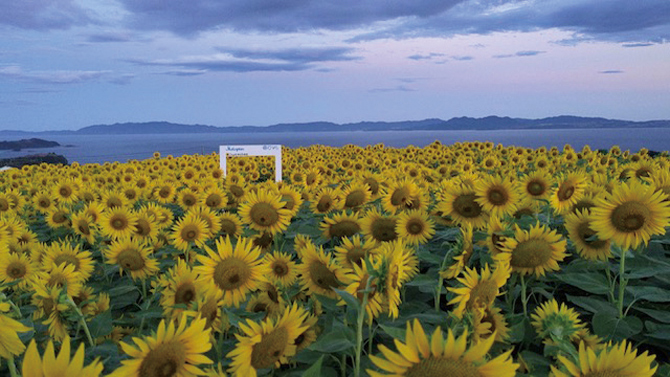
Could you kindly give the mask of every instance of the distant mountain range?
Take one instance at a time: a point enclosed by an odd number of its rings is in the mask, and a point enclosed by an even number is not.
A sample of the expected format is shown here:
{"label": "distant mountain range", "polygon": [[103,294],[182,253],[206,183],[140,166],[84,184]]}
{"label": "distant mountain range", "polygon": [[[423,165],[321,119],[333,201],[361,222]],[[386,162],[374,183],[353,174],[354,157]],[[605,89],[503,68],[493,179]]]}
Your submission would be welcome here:
{"label": "distant mountain range", "polygon": [[209,133],[312,132],[396,131],[466,130],[539,129],[615,128],[657,128],[670,127],[670,120],[632,121],[589,117],[567,116],[560,116],[537,119],[529,119],[492,116],[482,118],[456,117],[448,120],[436,119],[428,119],[416,121],[378,122],[365,122],[338,124],[329,122],[285,123],[268,126],[262,126],[217,127],[209,125],[191,125],[166,122],[121,123],[106,125],[93,125],[74,131],[46,131],[40,132],[12,131],[8,130],[0,131],[0,136],[4,133],[47,134],[76,134],[87,135],[120,134]]}

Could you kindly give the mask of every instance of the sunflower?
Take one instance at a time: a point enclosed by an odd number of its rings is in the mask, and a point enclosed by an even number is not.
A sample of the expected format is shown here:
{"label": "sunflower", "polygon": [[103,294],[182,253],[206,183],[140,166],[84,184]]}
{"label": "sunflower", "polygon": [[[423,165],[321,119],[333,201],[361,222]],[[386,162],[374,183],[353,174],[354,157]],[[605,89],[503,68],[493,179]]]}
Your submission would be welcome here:
{"label": "sunflower", "polygon": [[62,263],[59,265],[52,264],[47,271],[37,271],[35,277],[34,281],[39,281],[49,287],[65,288],[68,296],[72,297],[77,296],[82,288],[82,284],[83,280],[80,274],[76,270],[76,266],[66,263]]}
{"label": "sunflower", "polygon": [[176,194],[176,189],[173,182],[166,181],[158,184],[155,189],[153,196],[159,203],[165,204],[174,202]]}
{"label": "sunflower", "polygon": [[342,189],[341,194],[341,203],[342,209],[347,210],[347,209],[356,210],[360,209],[364,205],[371,199],[371,192],[369,187],[366,184],[358,182],[360,183],[353,183]]}
{"label": "sunflower", "polygon": [[447,289],[457,295],[447,304],[459,304],[453,311],[455,316],[461,319],[465,310],[470,310],[483,309],[492,307],[496,297],[501,294],[500,289],[506,284],[511,272],[509,265],[504,261],[499,261],[491,271],[487,263],[481,271],[481,275],[474,269],[467,268],[462,277],[457,279],[463,286],[455,288],[450,287]]}
{"label": "sunflower", "polygon": [[207,282],[196,273],[192,269],[184,260],[178,258],[177,264],[165,273],[161,275],[156,285],[156,291],[161,290],[160,303],[167,318],[177,319],[184,308],[176,307],[179,305],[188,306],[201,292],[207,288]]}
{"label": "sunflower", "polygon": [[563,303],[559,304],[554,298],[550,301],[547,301],[536,308],[534,313],[531,316],[532,324],[540,338],[554,340],[551,338],[566,339],[573,339],[578,336],[578,332],[586,326],[580,321],[578,313],[573,309],[568,307]]}
{"label": "sunflower", "polygon": [[336,213],[332,216],[324,217],[323,221],[320,225],[320,227],[323,232],[323,236],[328,239],[336,238],[351,237],[360,232],[361,230],[360,217],[356,214],[357,213],[345,212]]}
{"label": "sunflower", "polygon": [[5,214],[11,214],[15,205],[14,201],[7,195],[3,192],[0,192],[0,213]]}
{"label": "sunflower", "polygon": [[235,348],[225,356],[233,359],[229,371],[236,376],[257,377],[257,370],[277,367],[288,362],[288,357],[293,356],[296,351],[295,341],[298,336],[308,329],[304,321],[309,313],[295,304],[291,307],[286,308],[282,316],[276,320],[268,318],[259,324],[251,320],[247,320],[246,324],[242,323],[238,324],[243,334],[235,334],[238,342]]}
{"label": "sunflower", "polygon": [[213,210],[218,210],[224,208],[227,202],[226,193],[221,189],[217,187],[208,190],[204,192],[203,199],[203,204]]}
{"label": "sunflower", "polygon": [[478,202],[483,209],[494,217],[500,217],[513,214],[517,210],[517,205],[520,199],[520,194],[517,188],[516,184],[498,175],[485,175],[475,183],[475,193],[477,197],[474,201]]}
{"label": "sunflower", "polygon": [[396,229],[398,221],[398,217],[394,215],[385,215],[383,214],[375,208],[371,209],[361,221],[361,225],[362,231],[368,241],[373,242],[387,242],[396,240],[398,236]]}
{"label": "sunflower", "polygon": [[216,240],[216,251],[204,246],[208,256],[198,255],[197,260],[203,265],[195,267],[194,271],[200,274],[204,279],[213,281],[222,292],[225,305],[237,307],[245,300],[248,293],[257,289],[261,282],[265,281],[270,273],[267,266],[262,263],[261,252],[258,247],[253,247],[251,240],[244,238],[238,238],[237,243],[234,247],[229,236],[224,239],[220,238]]}
{"label": "sunflower", "polygon": [[65,227],[70,227],[69,210],[63,206],[59,205],[54,207],[44,215],[47,223],[51,228],[55,229]]}
{"label": "sunflower", "polygon": [[566,249],[566,242],[556,231],[538,223],[531,227],[529,231],[523,230],[516,225],[515,233],[513,238],[506,238],[502,246],[503,251],[511,253],[510,265],[511,265],[513,272],[517,272],[523,275],[534,274],[538,277],[544,275],[547,270],[559,270],[558,262],[562,261],[567,256]]}
{"label": "sunflower", "polygon": [[576,202],[584,195],[585,187],[587,183],[587,179],[583,174],[577,173],[570,173],[558,178],[558,186],[552,192],[550,198],[550,204],[558,214],[563,214],[569,211]]}
{"label": "sunflower", "polygon": [[120,269],[119,271],[121,275],[125,269],[130,275],[133,280],[143,280],[156,274],[159,270],[158,262],[150,256],[152,248],[134,239],[120,239],[112,242],[108,249],[104,252],[107,264],[117,264]]}
{"label": "sunflower", "polygon": [[440,277],[447,279],[454,279],[464,271],[464,269],[468,264],[474,250],[473,239],[473,229],[471,224],[466,224],[460,228],[460,236],[457,240],[457,242],[454,250],[459,254],[452,258],[452,263],[446,270],[440,271]]}
{"label": "sunflower", "polygon": [[317,327],[318,317],[310,314],[304,321],[305,326],[307,329],[302,332],[294,341],[296,348],[296,353],[310,346],[317,338],[317,333],[318,329]]}
{"label": "sunflower", "polygon": [[114,207],[104,211],[101,215],[100,222],[100,231],[106,236],[115,239],[125,238],[129,237],[137,231],[136,227],[137,217],[129,209],[122,207]]}
{"label": "sunflower", "polygon": [[301,193],[297,188],[286,185],[280,188],[278,193],[281,195],[281,200],[284,204],[283,208],[284,208],[290,211],[291,217],[295,216],[298,212],[303,202],[302,198]]}
{"label": "sunflower", "polygon": [[402,179],[391,183],[387,189],[383,191],[382,200],[382,206],[384,210],[390,213],[394,213],[405,209],[407,204],[412,202],[412,201],[416,196],[419,190],[419,188],[413,180],[406,179]]}
{"label": "sunflower", "polygon": [[456,224],[460,225],[466,223],[472,224],[475,229],[481,229],[485,227],[488,219],[488,215],[483,208],[477,201],[477,196],[473,188],[466,185],[451,185],[443,192],[443,200],[438,203],[436,209],[446,215],[450,216]]}
{"label": "sunflower", "polygon": [[2,252],[0,255],[0,281],[7,283],[17,282],[17,288],[24,291],[30,284],[38,269],[36,264],[31,257],[25,254]]}
{"label": "sunflower", "polygon": [[43,324],[48,326],[48,333],[53,339],[59,341],[65,338],[68,332],[67,324],[64,318],[66,314],[71,308],[61,297],[67,294],[61,287],[55,286],[46,286],[43,280],[35,280],[32,285],[34,291],[30,302],[37,308],[33,314],[33,320],[44,320]]}
{"label": "sunflower", "polygon": [[379,247],[377,255],[380,257],[374,259],[374,266],[376,271],[380,272],[381,280],[379,284],[380,290],[384,295],[384,305],[390,316],[394,318],[398,317],[398,306],[400,303],[400,290],[403,284],[412,279],[418,271],[418,260],[412,249],[406,248],[402,239],[397,241],[384,243]]}
{"label": "sunflower", "polygon": [[312,244],[308,244],[302,251],[301,264],[297,265],[297,270],[300,276],[300,282],[304,290],[310,294],[317,294],[333,298],[337,296],[333,288],[343,289],[344,284],[348,283],[348,279],[343,268],[337,265],[332,255],[326,254],[321,246],[317,247]]}
{"label": "sunflower", "polygon": [[71,343],[69,337],[65,337],[63,341],[59,352],[57,356],[54,350],[53,340],[49,340],[43,357],[40,357],[34,338],[28,347],[23,360],[22,369],[22,375],[25,377],[96,377],[101,376],[104,366],[98,358],[84,367],[84,355],[85,351],[84,344],[81,343],[72,359],[70,359],[71,351]]}
{"label": "sunflower", "polygon": [[434,221],[430,219],[428,215],[425,211],[415,210],[411,210],[399,214],[396,226],[396,233],[410,245],[425,244],[432,238],[435,233],[435,226]]}
{"label": "sunflower", "polygon": [[473,325],[474,331],[473,336],[476,342],[487,339],[495,334],[495,342],[505,342],[508,340],[510,333],[510,329],[507,324],[506,320],[500,309],[494,306],[474,310],[474,321]]}
{"label": "sunflower", "polygon": [[287,229],[292,217],[291,211],[285,208],[280,195],[266,190],[260,190],[256,193],[249,191],[240,207],[239,214],[244,222],[251,228],[263,232],[268,232],[274,235]]}
{"label": "sunflower", "polygon": [[361,238],[359,234],[352,237],[348,237],[342,238],[342,243],[334,248],[335,260],[341,266],[351,269],[355,266],[353,265],[362,266],[364,258],[375,254],[375,250],[379,244],[373,241],[367,241]]}
{"label": "sunflower", "polygon": [[81,211],[72,216],[72,230],[83,239],[90,244],[95,244],[95,237],[98,231],[96,223],[90,215],[84,211]]}
{"label": "sunflower", "polygon": [[56,203],[56,199],[52,197],[49,193],[44,192],[40,192],[35,196],[33,197],[32,202],[36,209],[43,213],[47,213],[55,207]]}
{"label": "sunflower", "polygon": [[86,204],[86,205],[82,210],[82,212],[91,217],[92,221],[97,224],[102,217],[102,213],[104,212],[104,207],[101,203],[95,202],[91,202]]}
{"label": "sunflower", "polygon": [[244,226],[240,218],[236,214],[228,212],[224,212],[219,215],[220,229],[220,234],[223,236],[229,236],[233,238],[239,237],[242,233]]}
{"label": "sunflower", "polygon": [[632,346],[630,342],[624,340],[619,343],[614,345],[610,342],[607,346],[597,352],[594,349],[586,347],[584,342],[580,343],[579,348],[578,359],[572,360],[565,356],[559,354],[558,359],[562,368],[551,366],[551,371],[555,377],[575,377],[598,376],[643,377],[652,377],[658,368],[658,366],[651,366],[655,359],[655,355],[648,355],[647,351],[638,356],[636,351]]}
{"label": "sunflower", "polygon": [[203,364],[212,364],[211,360],[203,355],[213,347],[209,341],[210,329],[205,329],[206,320],[202,318],[196,318],[188,325],[184,317],[176,328],[174,321],[167,324],[163,319],[159,324],[155,335],[141,338],[133,338],[135,345],[123,342],[121,346],[124,352],[133,359],[121,361],[122,365],[108,376],[115,377],[122,377],[133,376],[138,377],[169,376],[182,377],[200,375],[204,373],[197,366]]}
{"label": "sunflower", "polygon": [[189,213],[173,225],[170,237],[174,246],[178,249],[185,252],[189,250],[194,245],[198,247],[203,247],[210,235],[208,231],[206,222],[196,215],[192,213]]}
{"label": "sunflower", "polygon": [[195,192],[188,188],[187,188],[180,191],[177,195],[176,203],[186,210],[194,207],[200,205],[201,199],[199,193]]}
{"label": "sunflower", "polygon": [[371,377],[396,376],[410,376],[431,377],[454,376],[509,377],[515,376],[519,365],[514,363],[511,358],[511,350],[503,353],[487,362],[486,357],[496,337],[492,336],[466,349],[466,345],[468,334],[467,329],[459,338],[455,337],[451,329],[448,329],[446,340],[441,328],[437,327],[429,340],[417,318],[413,323],[407,322],[406,339],[405,344],[397,339],[393,339],[398,352],[394,352],[384,345],[380,345],[379,349],[384,357],[370,355],[371,361],[386,374],[367,369]]}
{"label": "sunflower", "polygon": [[369,290],[365,308],[369,324],[383,312],[383,295],[379,292],[378,281],[376,278],[370,279],[372,277],[365,263],[360,266],[358,265],[353,265],[353,272],[348,275],[351,282],[344,290],[357,298],[362,304],[364,297],[364,293],[361,291]]}
{"label": "sunflower", "polygon": [[646,245],[652,236],[665,234],[665,227],[670,226],[670,202],[663,199],[667,198],[662,191],[656,191],[651,187],[632,179],[629,183],[622,183],[613,190],[612,194],[598,200],[596,207],[592,208],[592,227],[596,232],[599,239],[609,239],[624,249],[637,248],[642,244]]}
{"label": "sunflower", "polygon": [[129,203],[128,199],[122,193],[109,190],[103,192],[101,196],[100,203],[104,206],[105,210],[115,209],[128,207]]}
{"label": "sunflower", "polygon": [[14,356],[18,356],[25,350],[25,346],[20,339],[17,333],[22,332],[27,332],[34,329],[28,327],[4,314],[10,310],[10,303],[1,302],[0,305],[0,327],[2,330],[0,333],[0,357],[11,360]]}
{"label": "sunflower", "polygon": [[612,256],[611,251],[611,241],[607,240],[597,239],[595,230],[592,229],[593,217],[588,210],[583,211],[578,211],[565,216],[565,227],[568,232],[569,238],[574,245],[576,250],[581,257],[590,260],[606,260]]}
{"label": "sunflower", "polygon": [[191,208],[188,213],[192,213],[204,221],[207,226],[209,233],[210,237],[218,234],[221,229],[221,223],[218,214],[208,207],[204,206],[197,206]]}
{"label": "sunflower", "polygon": [[330,212],[341,206],[339,199],[341,195],[339,191],[330,187],[325,187],[318,192],[314,199],[310,204],[310,209],[313,213],[318,214],[325,214]]}
{"label": "sunflower", "polygon": [[269,253],[264,256],[264,262],[269,270],[270,271],[269,280],[280,284],[284,287],[289,287],[297,280],[297,273],[295,261],[292,261],[291,256],[286,253],[277,251],[273,253]]}
{"label": "sunflower", "polygon": [[88,280],[94,269],[95,262],[93,261],[91,252],[84,250],[79,250],[79,245],[73,246],[69,241],[65,240],[66,241],[53,242],[52,244],[45,248],[42,258],[42,270],[47,272],[51,271],[52,266],[57,266],[63,264],[63,263],[74,266],[76,272],[79,274],[82,281]]}

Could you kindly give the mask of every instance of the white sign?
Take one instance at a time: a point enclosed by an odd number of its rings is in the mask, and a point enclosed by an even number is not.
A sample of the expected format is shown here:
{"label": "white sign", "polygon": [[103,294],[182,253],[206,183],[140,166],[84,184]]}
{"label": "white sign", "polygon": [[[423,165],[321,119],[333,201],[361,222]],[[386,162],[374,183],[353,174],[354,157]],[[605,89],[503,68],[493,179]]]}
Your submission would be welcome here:
{"label": "white sign", "polygon": [[220,148],[220,166],[223,172],[224,178],[227,174],[227,156],[275,156],[275,178],[276,182],[282,181],[282,165],[281,152],[282,150],[281,145],[274,144],[272,145],[227,145],[229,146],[221,145]]}

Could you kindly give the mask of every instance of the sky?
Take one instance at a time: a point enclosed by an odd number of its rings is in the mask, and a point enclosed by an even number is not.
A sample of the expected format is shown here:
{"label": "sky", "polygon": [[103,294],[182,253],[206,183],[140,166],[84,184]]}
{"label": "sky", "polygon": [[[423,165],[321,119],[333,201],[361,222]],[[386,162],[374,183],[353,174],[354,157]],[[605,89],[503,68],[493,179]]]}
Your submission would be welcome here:
{"label": "sky", "polygon": [[537,119],[564,114],[634,120],[670,119],[670,0],[144,0],[23,0],[5,2],[0,13],[0,129],[35,131],[77,129],[96,124],[155,121],[222,126],[265,126],[280,123],[320,121],[336,122],[419,120],[429,118],[504,116]]}

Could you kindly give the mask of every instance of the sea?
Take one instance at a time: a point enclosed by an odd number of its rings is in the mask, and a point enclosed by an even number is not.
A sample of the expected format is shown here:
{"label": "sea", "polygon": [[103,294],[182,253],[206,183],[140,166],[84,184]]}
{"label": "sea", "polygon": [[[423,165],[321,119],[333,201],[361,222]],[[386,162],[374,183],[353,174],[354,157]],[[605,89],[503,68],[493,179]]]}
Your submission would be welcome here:
{"label": "sea", "polygon": [[0,140],[16,140],[33,137],[59,142],[62,146],[52,148],[26,149],[19,151],[0,151],[0,159],[51,152],[65,156],[69,162],[89,163],[122,162],[152,158],[154,152],[159,152],[163,156],[172,155],[176,157],[187,154],[207,154],[219,151],[220,145],[239,145],[280,144],[292,148],[319,145],[339,147],[349,144],[364,146],[382,143],[388,147],[425,146],[437,140],[447,145],[457,142],[478,141],[488,141],[505,146],[519,146],[533,148],[555,146],[561,148],[567,143],[577,150],[588,144],[592,149],[608,149],[616,144],[623,150],[637,151],[641,148],[662,152],[670,150],[670,128],[611,128],[607,129],[543,129],[479,130],[417,131],[297,132],[226,133],[110,135],[89,135],[41,133],[29,136],[25,133],[17,134],[5,132],[0,135]]}

